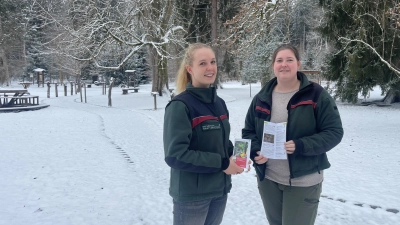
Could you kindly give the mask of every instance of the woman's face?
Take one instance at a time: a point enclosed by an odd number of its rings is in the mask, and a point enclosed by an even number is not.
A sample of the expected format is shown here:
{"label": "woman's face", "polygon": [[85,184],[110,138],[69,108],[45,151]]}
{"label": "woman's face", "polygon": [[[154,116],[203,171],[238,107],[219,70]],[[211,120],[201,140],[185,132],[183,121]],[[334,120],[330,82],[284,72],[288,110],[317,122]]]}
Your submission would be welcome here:
{"label": "woman's face", "polygon": [[214,52],[208,48],[201,48],[194,51],[192,65],[187,65],[186,69],[191,75],[192,83],[193,87],[208,88],[210,84],[214,83],[217,73],[217,66]]}
{"label": "woman's face", "polygon": [[279,51],[276,56],[273,66],[274,73],[278,80],[279,81],[288,81],[292,80],[297,79],[297,72],[300,67],[300,61],[297,60],[294,54],[291,50],[287,49],[286,49]]}

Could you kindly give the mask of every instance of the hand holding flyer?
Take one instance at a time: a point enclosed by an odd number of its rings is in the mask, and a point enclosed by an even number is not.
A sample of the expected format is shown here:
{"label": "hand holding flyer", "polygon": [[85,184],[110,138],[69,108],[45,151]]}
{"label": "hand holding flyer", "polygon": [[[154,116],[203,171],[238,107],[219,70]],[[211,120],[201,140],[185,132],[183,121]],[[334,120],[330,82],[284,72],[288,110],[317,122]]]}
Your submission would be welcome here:
{"label": "hand holding flyer", "polygon": [[284,147],[284,143],[286,142],[286,122],[280,123],[276,123],[265,121],[264,124],[263,138],[261,148],[261,155],[262,155],[268,158],[275,159],[287,159],[287,156],[286,151]]}
{"label": "hand holding flyer", "polygon": [[236,163],[236,164],[244,169],[244,171],[248,171],[249,166],[249,162],[251,141],[250,139],[235,139],[234,150],[233,155],[233,159]]}

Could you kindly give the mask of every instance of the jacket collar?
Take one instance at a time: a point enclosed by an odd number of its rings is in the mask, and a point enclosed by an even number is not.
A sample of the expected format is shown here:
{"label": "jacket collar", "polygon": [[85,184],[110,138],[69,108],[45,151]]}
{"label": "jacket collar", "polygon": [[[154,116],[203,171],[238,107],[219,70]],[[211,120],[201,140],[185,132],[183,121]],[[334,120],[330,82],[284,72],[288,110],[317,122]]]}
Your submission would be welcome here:
{"label": "jacket collar", "polygon": [[186,91],[202,102],[207,103],[212,103],[216,101],[216,91],[215,87],[203,88],[197,88],[193,86],[191,82],[189,82],[186,87]]}
{"label": "jacket collar", "polygon": [[[258,98],[262,101],[266,102],[270,104],[271,104],[272,97],[272,93],[274,88],[277,84],[277,79],[276,77],[271,80],[262,88],[258,94]],[[303,89],[307,86],[311,84],[307,78],[306,75],[300,72],[297,72],[297,79],[300,80],[300,84],[299,91]]]}

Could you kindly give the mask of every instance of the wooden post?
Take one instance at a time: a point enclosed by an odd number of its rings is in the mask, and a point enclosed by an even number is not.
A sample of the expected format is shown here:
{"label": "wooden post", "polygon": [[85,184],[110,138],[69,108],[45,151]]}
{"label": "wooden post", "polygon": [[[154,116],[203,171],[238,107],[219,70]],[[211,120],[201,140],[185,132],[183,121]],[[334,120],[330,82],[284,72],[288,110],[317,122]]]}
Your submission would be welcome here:
{"label": "wooden post", "polygon": [[55,83],[55,96],[58,97],[58,83]]}
{"label": "wooden post", "polygon": [[110,78],[110,83],[108,95],[108,106],[111,107],[112,107],[112,105],[111,92],[114,81],[113,77]]}
{"label": "wooden post", "polygon": [[151,92],[152,96],[153,94],[154,100],[154,110],[157,110],[157,106],[156,97],[158,93],[159,92]]}
{"label": "wooden post", "polygon": [[64,84],[64,96],[67,96],[67,86],[68,85]]}
{"label": "wooden post", "polygon": [[85,103],[87,103],[86,90],[86,85],[85,81],[83,85],[84,87],[84,93]]}
{"label": "wooden post", "polygon": [[[78,88],[80,88],[80,92],[79,90],[81,102],[83,102],[83,99],[81,87]],[[79,83],[79,85],[80,87],[81,83]]]}
{"label": "wooden post", "polygon": [[81,92],[82,90],[81,83],[82,85],[81,81],[80,74],[77,74],[77,78],[76,76],[77,80],[78,87],[76,89],[77,92]]}
{"label": "wooden post", "polygon": [[251,84],[250,82],[250,97],[252,97],[252,93]]}
{"label": "wooden post", "polygon": [[71,87],[71,97],[73,94],[73,83],[70,83]]}
{"label": "wooden post", "polygon": [[47,88],[48,86],[47,93],[47,98],[50,98],[50,87],[51,87],[49,82],[47,82]]}
{"label": "wooden post", "polygon": [[105,95],[106,93],[105,94],[106,90],[105,92],[106,88],[105,82],[103,82],[102,85],[102,94]]}

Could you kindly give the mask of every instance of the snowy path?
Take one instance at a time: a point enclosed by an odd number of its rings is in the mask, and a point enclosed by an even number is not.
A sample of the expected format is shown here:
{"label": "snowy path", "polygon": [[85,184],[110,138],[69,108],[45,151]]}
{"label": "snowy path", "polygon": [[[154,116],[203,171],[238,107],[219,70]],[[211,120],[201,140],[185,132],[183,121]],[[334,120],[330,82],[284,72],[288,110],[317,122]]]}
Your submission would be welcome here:
{"label": "snowy path", "polygon": [[[88,104],[81,103],[78,95],[46,99],[45,89],[33,87],[30,92],[41,96],[41,100],[51,107],[29,112],[0,114],[1,125],[7,129],[0,140],[0,175],[2,179],[0,187],[0,225],[87,224],[105,224],[135,225],[172,224],[172,200],[168,194],[169,178],[169,168],[163,161],[162,130],[164,107],[168,101],[167,97],[157,99],[159,110],[153,111],[153,98],[149,93],[149,86],[142,86],[139,92],[122,96],[119,89],[113,90],[113,107],[108,109],[106,96],[101,96],[101,89],[97,87],[88,90]],[[333,167],[326,171],[319,213],[316,224],[321,225],[361,225],[368,224],[391,225],[398,224],[400,220],[400,196],[395,193],[400,183],[396,176],[400,168],[400,152],[396,150],[399,145],[400,121],[398,109],[339,105],[345,130],[345,136],[341,144],[329,153],[329,158]],[[223,221],[223,225],[266,224],[262,205],[257,188],[254,170],[239,176],[233,176],[233,188],[228,199],[228,204]],[[227,103],[232,128],[231,139],[240,138],[246,112],[251,101],[248,86],[241,86],[234,83],[225,85],[224,89],[219,90],[219,94]],[[258,93],[259,87],[253,86],[252,94]]]}

